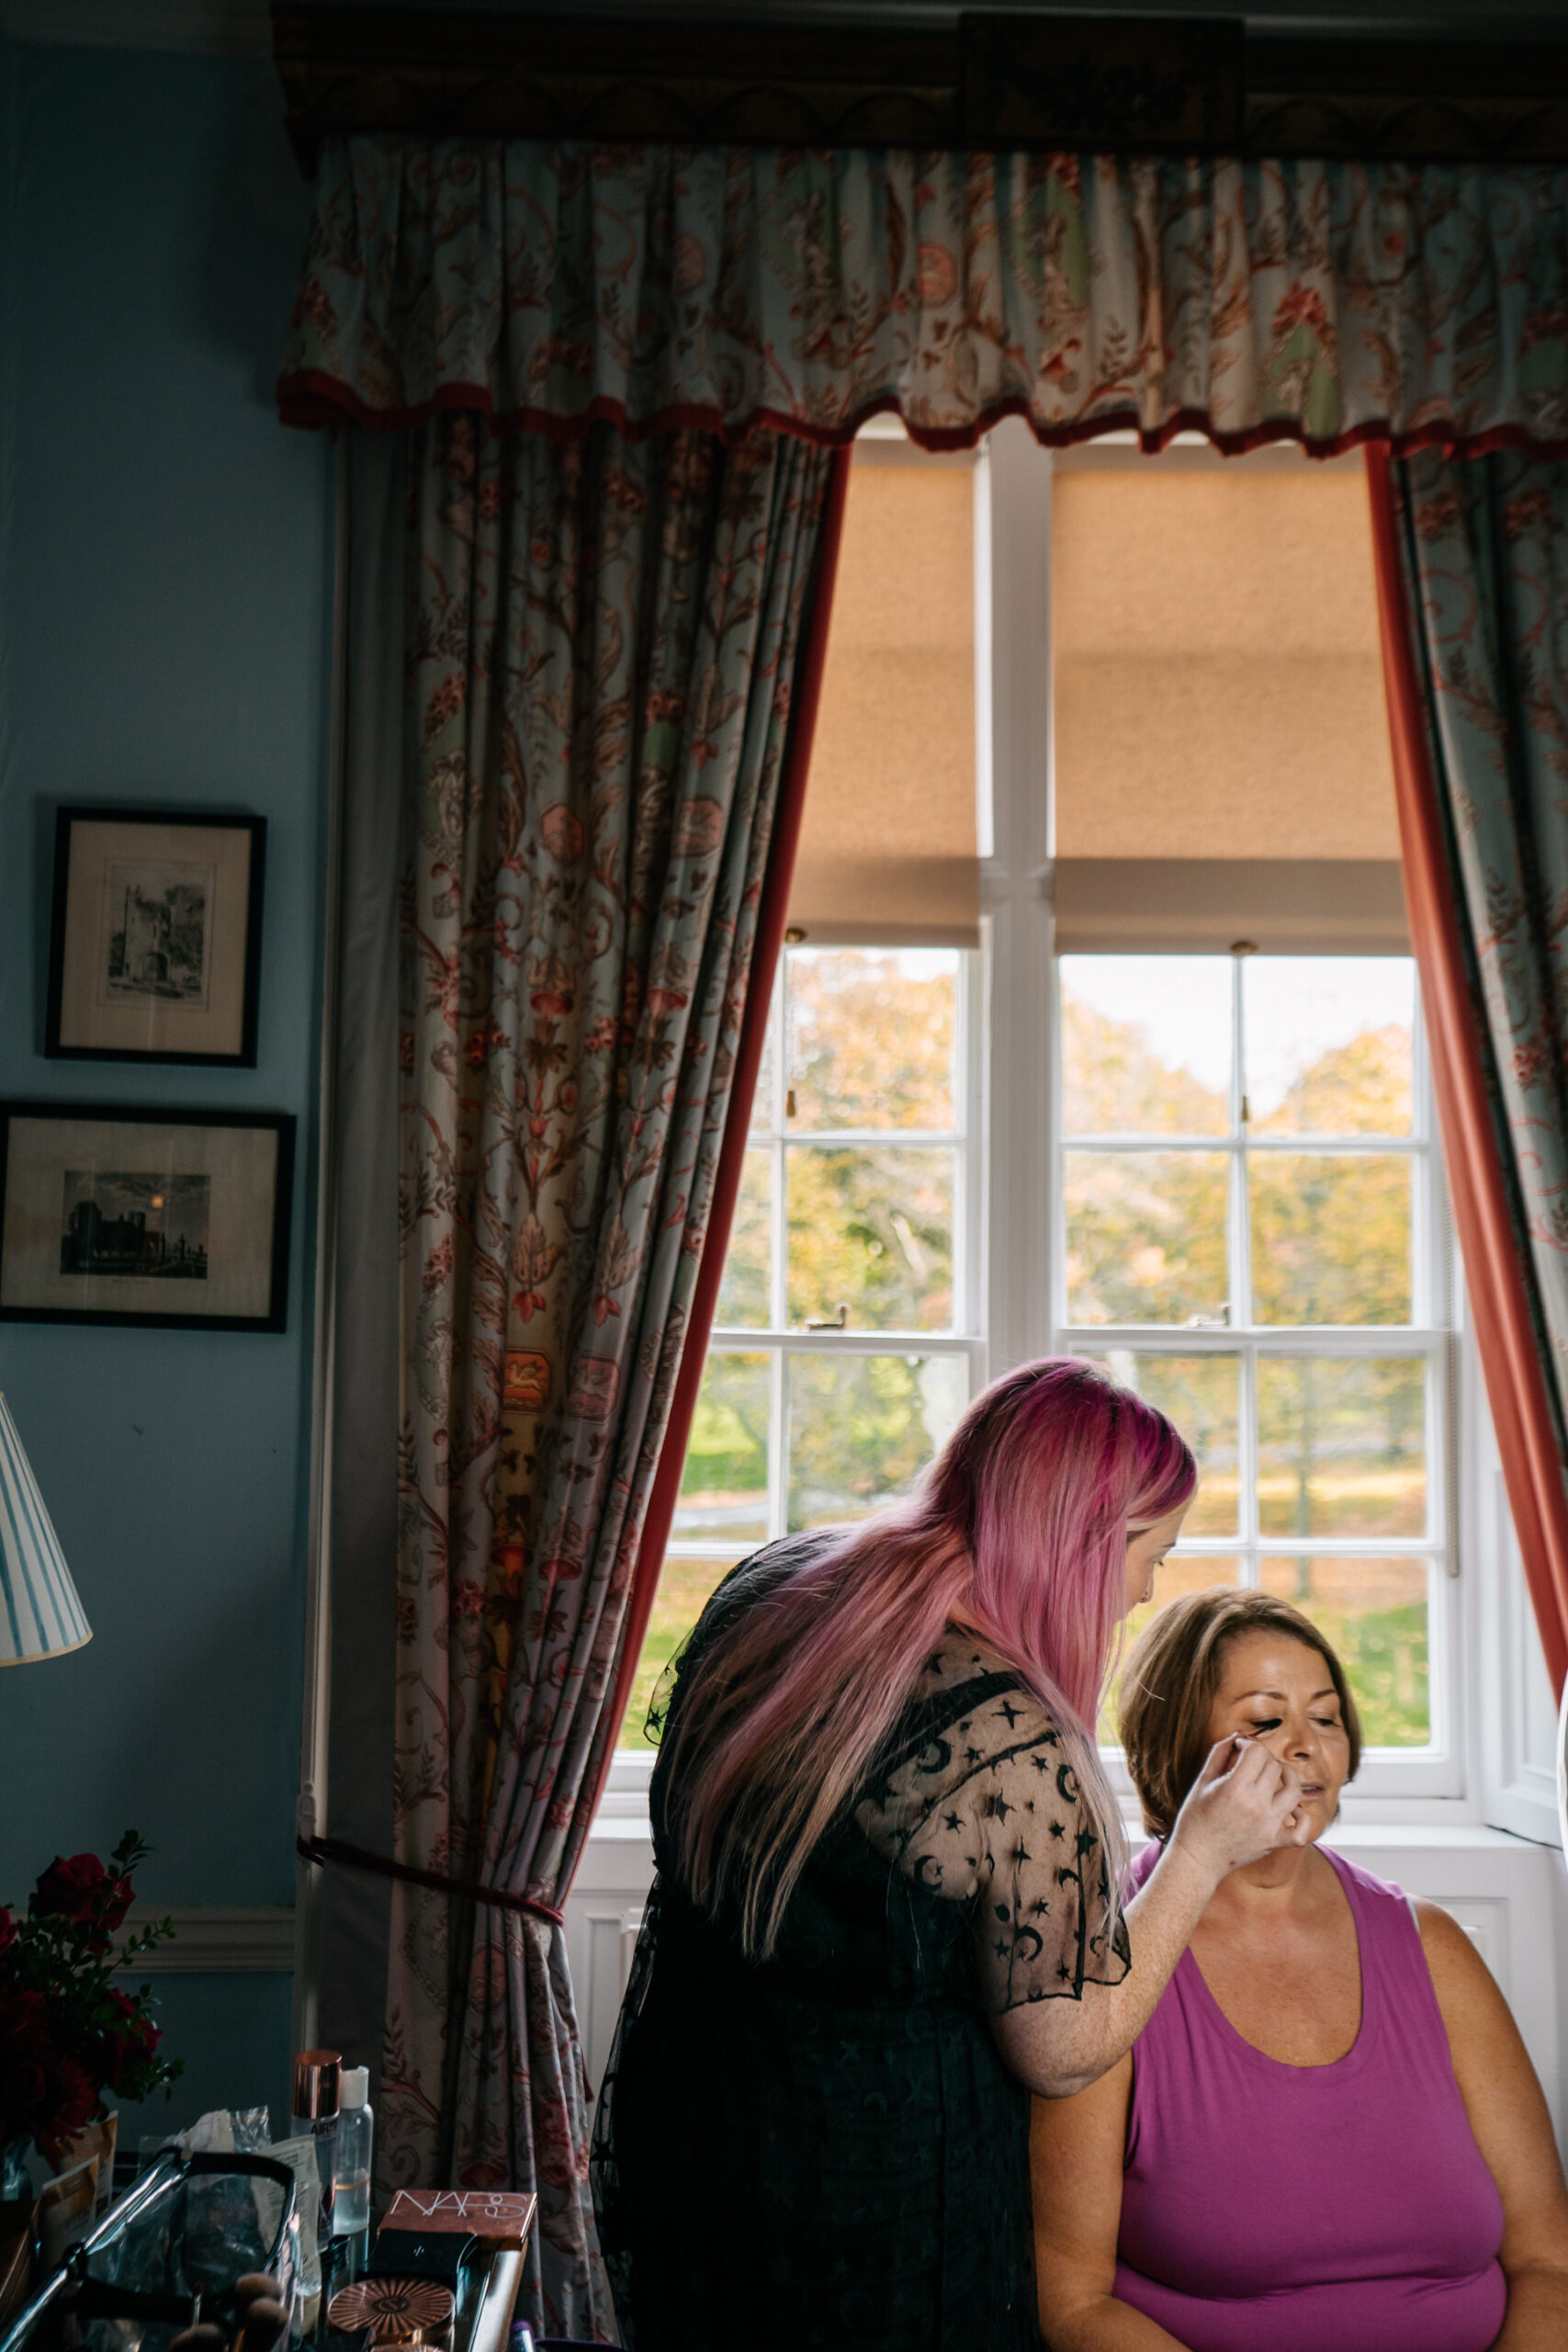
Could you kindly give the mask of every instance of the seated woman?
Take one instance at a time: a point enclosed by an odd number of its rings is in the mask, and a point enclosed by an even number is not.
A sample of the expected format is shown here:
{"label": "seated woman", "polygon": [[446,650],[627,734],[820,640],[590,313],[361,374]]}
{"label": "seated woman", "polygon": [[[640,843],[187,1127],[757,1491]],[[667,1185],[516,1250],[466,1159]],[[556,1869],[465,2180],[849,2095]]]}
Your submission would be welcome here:
{"label": "seated woman", "polygon": [[[1568,2343],[1568,2199],[1543,2097],[1507,2008],[1471,1941],[1450,1917],[1309,1841],[1235,1870],[1222,1880],[1156,2007],[1127,2057],[1082,2093],[1034,2103],[1032,2155],[1042,2334],[1056,2352],[1561,2352]],[[1359,1758],[1360,1730],[1342,1668],[1311,1621],[1267,1595],[1213,1589],[1177,1600],[1151,1623],[1127,1659],[1122,1722],[1130,1770],[1156,1841],[1166,1840],[1215,1742],[1259,1741],[1298,1774],[1313,1841],[1326,1831]],[[1138,1884],[1163,1850],[1156,1841],[1133,1867]]]}

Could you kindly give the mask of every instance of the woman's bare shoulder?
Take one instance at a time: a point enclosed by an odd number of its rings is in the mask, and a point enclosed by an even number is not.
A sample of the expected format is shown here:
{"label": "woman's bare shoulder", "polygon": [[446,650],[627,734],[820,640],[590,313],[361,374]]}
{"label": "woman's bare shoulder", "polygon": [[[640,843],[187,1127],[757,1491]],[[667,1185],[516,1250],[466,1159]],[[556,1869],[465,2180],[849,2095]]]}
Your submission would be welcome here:
{"label": "woman's bare shoulder", "polygon": [[1443,1905],[1425,1897],[1410,1898],[1424,1952],[1445,2017],[1449,1996],[1466,2003],[1488,1997],[1502,2003],[1501,1995],[1477,1947],[1461,1925]]}

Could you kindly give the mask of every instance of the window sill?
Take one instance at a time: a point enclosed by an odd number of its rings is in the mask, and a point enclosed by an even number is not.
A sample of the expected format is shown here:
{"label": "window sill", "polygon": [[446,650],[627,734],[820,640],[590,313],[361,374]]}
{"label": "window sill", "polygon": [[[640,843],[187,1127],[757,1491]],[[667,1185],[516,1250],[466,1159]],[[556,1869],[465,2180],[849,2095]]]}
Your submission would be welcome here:
{"label": "window sill", "polygon": [[[1384,1808],[1369,1800],[1367,1810],[1342,1815],[1325,1842],[1353,1858],[1361,1851],[1396,1849],[1422,1853],[1444,1851],[1521,1856],[1557,1850],[1551,1841],[1539,1841],[1476,1821],[1443,1816],[1444,1804],[1456,1814],[1461,1808],[1451,1800],[1395,1800]],[[651,1843],[651,1823],[645,1794],[615,1791],[612,1784],[589,1832],[588,1847],[622,1854],[640,1842]],[[1146,1839],[1136,1815],[1123,1817],[1129,1842],[1135,1852]],[[1422,1818],[1393,1809],[1396,1804],[1409,1805],[1423,1804]]]}

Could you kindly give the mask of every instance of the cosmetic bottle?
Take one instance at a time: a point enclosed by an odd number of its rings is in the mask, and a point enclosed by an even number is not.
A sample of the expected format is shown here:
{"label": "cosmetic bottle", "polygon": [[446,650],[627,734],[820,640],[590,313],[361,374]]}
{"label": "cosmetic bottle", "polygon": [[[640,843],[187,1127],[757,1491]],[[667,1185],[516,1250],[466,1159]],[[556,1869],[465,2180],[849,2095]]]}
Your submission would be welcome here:
{"label": "cosmetic bottle", "polygon": [[335,2147],[335,2177],[333,2228],[339,2237],[355,2235],[368,2229],[374,2115],[367,2099],[368,2070],[363,2066],[344,2068],[340,2075],[340,2100]]}
{"label": "cosmetic bottle", "polygon": [[299,2053],[295,2060],[291,2109],[291,2134],[313,2138],[321,2188],[318,2244],[328,2245],[333,2234],[333,2199],[335,2148],[338,2123],[341,2052],[313,2049]]}

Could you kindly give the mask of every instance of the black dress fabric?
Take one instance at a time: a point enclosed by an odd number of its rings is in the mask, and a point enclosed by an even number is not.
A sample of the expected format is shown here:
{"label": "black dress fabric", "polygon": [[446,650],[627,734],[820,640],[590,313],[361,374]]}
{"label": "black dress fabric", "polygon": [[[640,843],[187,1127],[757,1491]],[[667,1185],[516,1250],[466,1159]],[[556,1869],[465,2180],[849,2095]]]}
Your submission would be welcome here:
{"label": "black dress fabric", "polygon": [[[1085,1982],[1117,1983],[1129,1965],[1124,1929],[1110,1934],[1107,1871],[1053,1720],[1007,1664],[950,1628],[862,1788],[814,1852],[786,1909],[774,1956],[760,1964],[742,1952],[737,1917],[700,1913],[682,1889],[673,1832],[682,1798],[661,1755],[651,1780],[656,1880],[595,2116],[593,2193],[623,2341],[636,2352],[1038,2352],[1028,2158],[1028,2096],[997,2054],[987,2016],[1037,1999],[1080,1996]],[[676,1720],[692,1668],[738,1611],[756,1605],[829,1540],[813,1534],[770,1545],[724,1580],[677,1664],[665,1722]]]}

